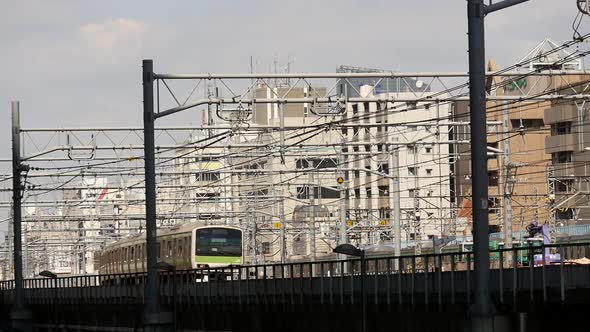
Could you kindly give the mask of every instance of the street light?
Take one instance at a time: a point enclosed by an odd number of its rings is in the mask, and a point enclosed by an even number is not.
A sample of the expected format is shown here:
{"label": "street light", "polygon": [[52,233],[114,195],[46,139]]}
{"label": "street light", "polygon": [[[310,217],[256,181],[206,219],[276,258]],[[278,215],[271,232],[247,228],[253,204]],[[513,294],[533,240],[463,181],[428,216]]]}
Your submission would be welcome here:
{"label": "street light", "polygon": [[52,279],[56,279],[57,277],[58,276],[54,273],[50,271],[46,270],[39,272],[39,276],[46,277]]}
{"label": "street light", "polygon": [[362,332],[366,332],[366,305],[365,282],[366,269],[365,264],[365,251],[358,248],[350,244],[341,244],[336,247],[333,252],[349,256],[360,257],[361,271],[361,285],[362,319]]}

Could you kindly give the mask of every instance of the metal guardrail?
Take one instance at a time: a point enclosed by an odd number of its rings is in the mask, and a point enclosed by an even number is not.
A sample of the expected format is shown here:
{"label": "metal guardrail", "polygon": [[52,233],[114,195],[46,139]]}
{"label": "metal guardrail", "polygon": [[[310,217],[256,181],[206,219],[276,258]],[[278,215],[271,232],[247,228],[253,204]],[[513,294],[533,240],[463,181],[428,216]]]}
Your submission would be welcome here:
{"label": "metal guardrail", "polygon": [[[166,305],[191,305],[195,306],[217,304],[237,305],[322,304],[339,305],[358,304],[362,295],[366,296],[370,305],[439,305],[470,305],[472,300],[473,274],[473,252],[454,252],[449,253],[396,257],[374,257],[366,259],[367,274],[363,281],[360,272],[360,260],[345,260],[231,267],[226,268],[187,270],[160,273],[159,292],[162,303]],[[544,245],[538,247],[497,249],[489,251],[492,271],[491,288],[493,300],[497,305],[506,304],[515,306],[536,301],[546,303],[565,303],[574,288],[590,290],[590,281],[586,277],[590,271],[590,265],[579,267],[567,264],[568,259],[590,256],[590,243],[576,244]],[[78,276],[72,277],[24,279],[26,301],[31,304],[49,305],[120,304],[144,304],[146,274],[142,273]],[[13,300],[14,281],[2,281],[0,285],[0,304],[10,305]],[[550,253],[560,253],[558,261],[549,262]],[[365,285],[366,292],[361,294],[361,282]],[[582,277],[576,278],[579,271]]]}

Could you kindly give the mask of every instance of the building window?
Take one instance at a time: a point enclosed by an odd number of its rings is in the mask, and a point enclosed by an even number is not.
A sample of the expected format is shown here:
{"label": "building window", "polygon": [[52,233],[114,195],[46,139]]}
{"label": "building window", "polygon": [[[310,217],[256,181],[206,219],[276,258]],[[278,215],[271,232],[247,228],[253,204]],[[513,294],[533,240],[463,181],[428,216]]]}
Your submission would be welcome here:
{"label": "building window", "polygon": [[408,145],[407,148],[408,153],[411,154],[416,154],[418,153],[418,149],[417,146],[413,145]]}
{"label": "building window", "polygon": [[551,125],[551,135],[554,136],[560,135],[571,134],[572,130],[572,122],[558,122],[560,123],[555,123]]}
{"label": "building window", "polygon": [[411,176],[417,176],[418,168],[416,167],[408,167],[408,174]]}
{"label": "building window", "polygon": [[320,190],[320,198],[331,199],[336,199],[340,198],[340,192],[337,188],[333,187],[321,187]]}
{"label": "building window", "polygon": [[426,147],[425,150],[426,153],[431,153],[432,151],[432,147]]}
{"label": "building window", "polygon": [[309,187],[297,187],[296,192],[297,190],[297,198],[300,199],[309,199]]}
{"label": "building window", "polygon": [[355,198],[359,199],[361,197],[360,190],[361,189],[358,188],[354,189],[355,197]]}
{"label": "building window", "polygon": [[262,242],[262,254],[265,255],[270,255],[271,253],[271,244],[272,243],[264,241],[266,242]]}
{"label": "building window", "polygon": [[357,170],[353,171],[353,173],[355,178],[359,178],[360,176],[360,171]]}
{"label": "building window", "polygon": [[488,186],[498,186],[498,180],[499,174],[497,170],[492,170],[494,171],[488,171]]}
{"label": "building window", "polygon": [[555,164],[567,163],[572,162],[572,156],[573,152],[571,151],[558,151],[560,152],[552,153],[552,163]]}
{"label": "building window", "polygon": [[328,158],[308,158],[304,159],[296,159],[296,169],[305,169],[314,168],[319,169],[332,168],[336,168],[338,163],[338,159]]}
{"label": "building window", "polygon": [[383,164],[378,165],[378,172],[386,174],[389,174],[389,165],[387,163],[383,163]]}
{"label": "building window", "polygon": [[196,193],[195,196],[196,198],[207,201],[208,200],[215,200],[215,199],[220,197],[220,193],[214,193],[208,192],[206,193]]}
{"label": "building window", "polygon": [[388,197],[389,195],[389,186],[378,186],[379,193],[379,197]]}
{"label": "building window", "polygon": [[559,180],[555,180],[555,191],[558,193],[568,193],[573,192],[574,186],[574,180],[572,179],[563,179]]}
{"label": "building window", "polygon": [[426,169],[426,174],[430,176],[431,174],[432,176],[432,171],[434,170],[430,169]]}
{"label": "building window", "polygon": [[560,208],[555,210],[556,214],[556,218],[559,220],[569,220],[574,219],[573,210],[570,208]]}
{"label": "building window", "polygon": [[204,172],[196,174],[196,181],[201,181],[205,182],[214,181],[219,181],[220,179],[220,172]]}
{"label": "building window", "polygon": [[[492,152],[492,155],[488,154],[487,159],[497,159],[498,157],[497,153],[492,151],[487,150],[489,151],[487,152]],[[494,149],[498,149],[499,147],[499,143],[497,142],[493,142],[495,143],[488,143],[487,146],[492,148]]]}
{"label": "building window", "polygon": [[366,192],[367,198],[371,198],[372,196],[372,192],[370,187],[368,187],[367,189],[366,187]]}
{"label": "building window", "polygon": [[489,198],[488,199],[488,213],[491,214],[495,213],[499,213],[499,209],[500,205],[499,203],[500,199],[496,197],[491,197]]}
{"label": "building window", "polygon": [[519,130],[521,125],[521,123],[525,130],[536,130],[540,129],[545,125],[543,119],[512,119],[511,122],[511,126],[513,131]]}
{"label": "building window", "polygon": [[409,189],[408,192],[410,198],[414,198],[417,197],[417,189]]}

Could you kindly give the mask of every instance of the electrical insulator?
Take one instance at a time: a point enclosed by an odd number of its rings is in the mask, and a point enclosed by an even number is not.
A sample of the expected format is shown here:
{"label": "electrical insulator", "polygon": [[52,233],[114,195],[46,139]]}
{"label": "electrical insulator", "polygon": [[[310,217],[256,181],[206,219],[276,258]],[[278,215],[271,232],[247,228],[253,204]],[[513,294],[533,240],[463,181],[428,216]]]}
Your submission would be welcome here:
{"label": "electrical insulator", "polygon": [[577,6],[580,12],[587,15],[590,15],[590,0],[576,0],[577,4]]}

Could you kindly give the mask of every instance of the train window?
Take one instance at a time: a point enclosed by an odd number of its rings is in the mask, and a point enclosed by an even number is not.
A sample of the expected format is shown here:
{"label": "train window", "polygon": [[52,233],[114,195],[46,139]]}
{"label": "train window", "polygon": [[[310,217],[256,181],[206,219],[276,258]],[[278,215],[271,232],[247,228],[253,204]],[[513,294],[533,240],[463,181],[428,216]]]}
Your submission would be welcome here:
{"label": "train window", "polygon": [[167,253],[167,257],[172,257],[173,255],[172,256],[173,250],[172,241],[168,241],[167,244],[167,249],[168,247]]}
{"label": "train window", "polygon": [[136,248],[132,247],[130,249],[130,260],[133,261],[135,260],[135,249]]}
{"label": "train window", "polygon": [[159,241],[157,244],[157,258],[160,259],[161,257],[161,246]]}
{"label": "train window", "polygon": [[237,230],[222,228],[206,228],[197,230],[196,234],[195,253],[196,255],[205,256],[221,256],[238,257],[242,255],[242,235],[241,231]]}
{"label": "train window", "polygon": [[190,255],[190,237],[186,237],[185,240],[185,251],[184,256],[187,257]]}
{"label": "train window", "polygon": [[184,238],[181,238],[177,240],[177,256],[182,256],[183,254],[183,246]]}
{"label": "train window", "polygon": [[125,247],[123,250],[123,261],[126,262],[128,258],[128,248]]}

